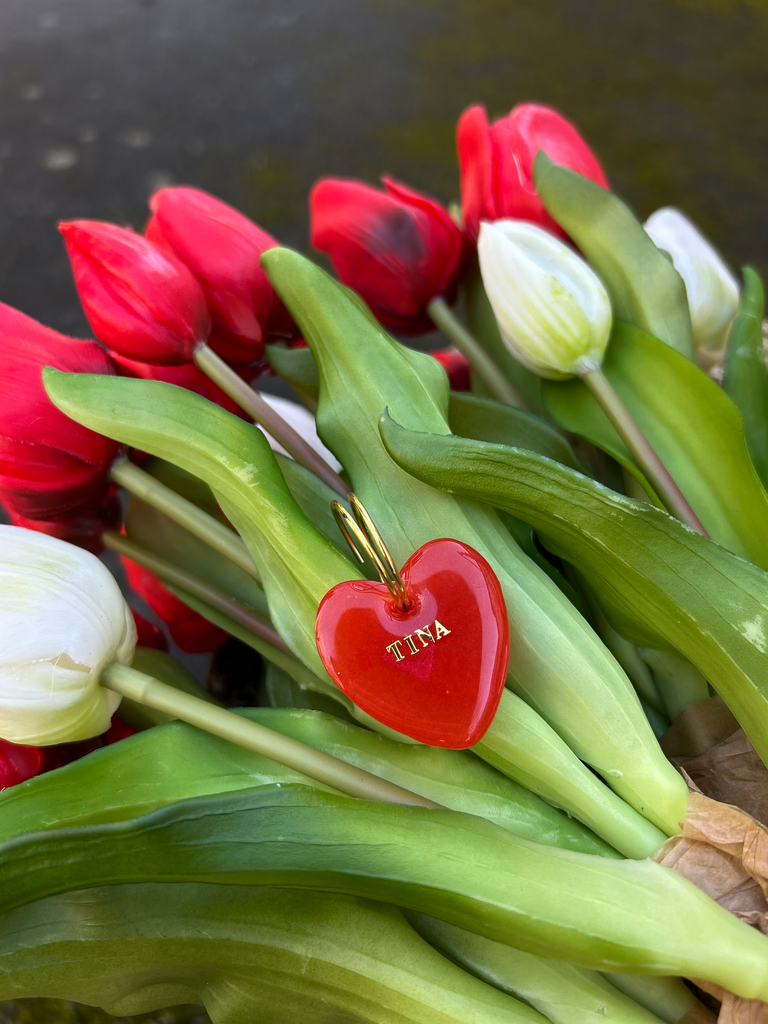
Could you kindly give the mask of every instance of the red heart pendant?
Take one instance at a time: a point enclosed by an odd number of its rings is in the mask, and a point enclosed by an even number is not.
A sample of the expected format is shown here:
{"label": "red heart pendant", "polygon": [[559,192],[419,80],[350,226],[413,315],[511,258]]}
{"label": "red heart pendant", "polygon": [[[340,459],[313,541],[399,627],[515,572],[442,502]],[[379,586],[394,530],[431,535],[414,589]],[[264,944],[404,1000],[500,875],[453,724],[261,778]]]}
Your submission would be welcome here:
{"label": "red heart pendant", "polygon": [[316,642],[323,664],[340,689],[361,709],[385,725],[424,744],[461,749],[472,746],[483,736],[495,715],[502,693],[509,660],[509,626],[500,584],[487,561],[470,546],[452,539],[438,539],[425,544],[408,559],[399,573],[411,605],[403,612],[384,583],[351,580],[338,584],[321,600],[316,619]]}

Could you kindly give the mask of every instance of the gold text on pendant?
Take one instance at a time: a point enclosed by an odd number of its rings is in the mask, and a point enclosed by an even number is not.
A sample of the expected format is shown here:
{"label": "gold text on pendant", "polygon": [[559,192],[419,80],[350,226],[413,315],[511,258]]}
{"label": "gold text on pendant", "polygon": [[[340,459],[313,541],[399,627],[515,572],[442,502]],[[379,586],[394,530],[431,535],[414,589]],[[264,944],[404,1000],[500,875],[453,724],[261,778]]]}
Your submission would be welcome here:
{"label": "gold text on pendant", "polygon": [[[403,638],[394,642],[386,647],[386,651],[394,654],[396,662],[403,660],[405,656],[400,647],[405,644],[411,656],[415,655],[428,646],[428,643],[433,643],[452,632],[436,619],[432,626],[426,625]],[[417,646],[416,640],[420,641],[421,647]]]}

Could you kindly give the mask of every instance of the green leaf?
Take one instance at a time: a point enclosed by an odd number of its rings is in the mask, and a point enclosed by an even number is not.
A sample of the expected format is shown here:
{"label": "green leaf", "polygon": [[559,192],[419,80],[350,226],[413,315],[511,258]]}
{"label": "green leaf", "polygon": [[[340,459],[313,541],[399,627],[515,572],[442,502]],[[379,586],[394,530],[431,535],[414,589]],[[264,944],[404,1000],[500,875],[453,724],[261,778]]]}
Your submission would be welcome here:
{"label": "green leaf", "polygon": [[0,913],[78,888],[134,882],[204,882],[216,885],[259,885],[330,891],[395,903],[536,954],[565,960],[590,969],[693,976],[716,983],[749,999],[768,996],[765,968],[766,938],[722,908],[689,881],[652,861],[611,860],[528,842],[474,815],[357,800],[298,786],[282,786],[183,801],[133,821],[49,831],[7,840],[0,848],[0,871],[5,883],[0,896]]}
{"label": "green leaf", "polygon": [[[339,528],[331,508],[331,501],[339,501],[349,512],[349,504],[316,475],[291,458],[280,453],[275,453],[276,458],[292,496],[306,516],[317,528],[348,560],[352,560],[351,551]],[[357,571],[364,571],[354,562]]]}
{"label": "green leaf", "polygon": [[574,241],[603,282],[610,298],[614,316],[646,331],[690,359],[693,351],[691,323],[684,282],[672,264],[654,244],[630,209],[617,196],[571,170],[553,163],[544,152],[539,152],[534,163],[534,183],[538,194],[548,212]]}
{"label": "green leaf", "polygon": [[319,374],[315,358],[310,348],[306,347],[294,348],[289,348],[279,344],[270,344],[265,347],[265,354],[268,362],[276,374],[285,380],[298,391],[317,399],[319,392]]}
{"label": "green leaf", "polygon": [[[530,411],[538,416],[545,416],[546,412],[541,395],[541,379],[520,363],[507,349],[501,337],[495,316],[485,291],[477,260],[473,259],[464,281],[465,308],[469,330],[510,380]],[[473,373],[472,378],[473,390],[485,392],[485,385]]]}
{"label": "green leaf", "polygon": [[746,266],[743,270],[744,283],[739,311],[730,330],[726,352],[724,389],[742,414],[749,451],[755,468],[764,486],[768,481],[768,378],[763,345],[762,330],[765,307],[764,289],[759,276],[753,268]]}
{"label": "green leaf", "polygon": [[70,417],[103,434],[156,455],[203,479],[212,489],[225,514],[241,534],[259,570],[273,624],[290,648],[318,677],[328,678],[317,653],[314,637],[314,622],[319,601],[337,582],[362,576],[303,514],[290,493],[266,439],[260,430],[186,389],[159,382],[99,375],[67,374],[46,367],[43,380],[51,401]]}
{"label": "green leaf", "polygon": [[402,466],[419,478],[460,495],[482,499],[531,523],[550,549],[582,571],[621,635],[646,646],[675,649],[692,662],[719,692],[763,758],[768,755],[768,695],[766,691],[766,573],[692,531],[651,505],[621,496],[567,468],[523,450],[452,437],[447,438],[405,430],[384,417],[381,430],[389,451]]}
{"label": "green leaf", "polygon": [[447,419],[449,387],[445,372],[431,356],[408,349],[387,335],[361,304],[314,264],[288,249],[273,248],[264,253],[261,260],[276,290],[291,312],[315,356],[321,374],[317,424],[321,438],[343,464],[356,494],[368,509],[399,566],[422,544],[439,537],[454,537],[479,551],[490,563],[502,586],[514,644],[507,683],[553,727],[578,756],[595,768],[615,791],[669,834],[675,831],[687,805],[687,789],[663,756],[627,678],[577,610],[538,566],[526,557],[492,510],[474,502],[458,501],[403,472],[384,449],[377,422],[385,407],[408,428],[450,436]]}
{"label": "green leaf", "polygon": [[298,1021],[331,1021],[418,1024],[426,1020],[440,1024],[545,1024],[547,1018],[451,964],[416,934],[396,908],[362,899],[316,892],[185,883],[170,885],[148,883],[88,889],[63,897],[54,897],[2,918],[0,948],[0,998],[52,995],[98,1005],[119,1016],[149,1012],[175,1002],[203,1002],[213,1021],[222,1024],[294,1024]]}
{"label": "green leaf", "polygon": [[165,484],[177,493],[191,501],[199,507],[223,521],[224,518],[219,510],[210,487],[198,477],[166,460],[153,457],[141,467],[151,475]]}
{"label": "green leaf", "polygon": [[580,471],[581,467],[568,443],[561,433],[538,416],[501,403],[491,398],[469,393],[451,391],[449,398],[449,411],[448,420],[452,432],[460,436],[528,449]]}
{"label": "green leaf", "polygon": [[[177,721],[104,748],[57,771],[40,776],[0,793],[0,838],[42,829],[125,820],[176,801],[199,795],[220,793],[275,783],[301,783],[325,788],[274,762]],[[587,829],[469,753],[402,744],[322,712],[284,708],[237,709],[237,713],[452,808],[484,816],[523,837],[577,851],[615,858],[616,853]]]}
{"label": "green leaf", "polygon": [[176,566],[189,572],[245,604],[264,617],[269,617],[269,611],[264,591],[248,573],[158,510],[133,495],[129,500],[125,516],[125,526],[128,537]]}
{"label": "green leaf", "polygon": [[264,677],[259,692],[258,706],[274,708],[285,708],[317,711],[340,718],[342,721],[355,722],[342,704],[328,694],[299,684],[286,672],[270,661],[266,662]]}
{"label": "green leaf", "polygon": [[[713,539],[737,554],[765,568],[768,559],[765,524],[768,513],[768,500],[752,465],[738,409],[715,382],[689,360],[641,330],[620,323],[615,326],[603,369]],[[578,433],[610,454],[635,475],[651,495],[652,490],[598,404],[581,380],[561,382],[545,381],[543,391],[550,412],[563,429]]]}
{"label": "green leaf", "polygon": [[[411,912],[406,915],[408,920],[428,942],[464,969],[504,992],[517,996],[544,1014],[555,1024],[607,1024],[662,1024],[661,1019],[618,991],[597,972],[588,971],[565,963],[518,950],[428,916]],[[654,978],[644,978],[645,982],[653,986]]]}

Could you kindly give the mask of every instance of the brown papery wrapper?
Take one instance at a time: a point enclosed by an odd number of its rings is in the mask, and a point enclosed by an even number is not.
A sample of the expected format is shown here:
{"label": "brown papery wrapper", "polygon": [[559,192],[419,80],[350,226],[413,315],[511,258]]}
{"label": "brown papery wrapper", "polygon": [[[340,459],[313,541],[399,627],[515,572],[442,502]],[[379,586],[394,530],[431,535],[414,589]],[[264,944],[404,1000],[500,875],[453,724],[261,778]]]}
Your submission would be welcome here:
{"label": "brown papery wrapper", "polygon": [[[690,880],[733,914],[765,933],[768,925],[768,821],[768,772],[733,716],[719,696],[687,706],[660,741],[664,752],[683,774],[691,793],[688,814],[680,835],[666,841],[654,858]],[[768,1003],[744,999],[706,981],[692,979],[702,991],[721,1001],[718,1024],[768,1024]]]}

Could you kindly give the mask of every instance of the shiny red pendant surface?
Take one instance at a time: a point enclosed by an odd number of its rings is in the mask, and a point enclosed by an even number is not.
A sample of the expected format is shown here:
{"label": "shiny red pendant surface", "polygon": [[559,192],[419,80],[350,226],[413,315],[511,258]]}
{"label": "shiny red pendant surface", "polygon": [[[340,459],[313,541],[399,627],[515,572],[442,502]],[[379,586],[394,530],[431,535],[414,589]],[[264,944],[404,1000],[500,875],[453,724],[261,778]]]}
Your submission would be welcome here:
{"label": "shiny red pendant surface", "polygon": [[486,560],[472,548],[454,539],[437,539],[424,545],[410,557],[399,572],[411,603],[407,611],[400,610],[384,582],[349,581],[336,585],[321,601],[316,620],[316,640],[321,659],[333,680],[358,707],[385,725],[425,744],[464,749],[479,741],[491,723],[501,698],[509,657],[509,630],[505,605],[499,582]]}

